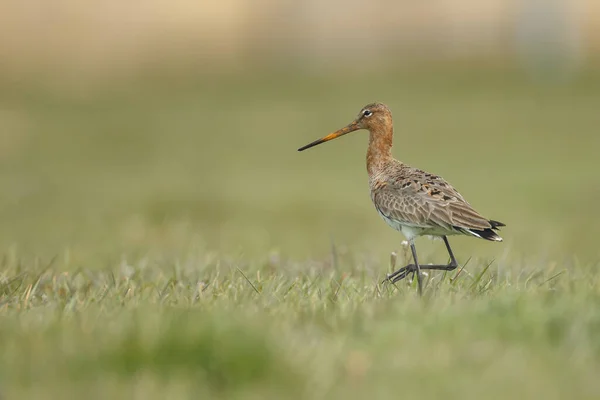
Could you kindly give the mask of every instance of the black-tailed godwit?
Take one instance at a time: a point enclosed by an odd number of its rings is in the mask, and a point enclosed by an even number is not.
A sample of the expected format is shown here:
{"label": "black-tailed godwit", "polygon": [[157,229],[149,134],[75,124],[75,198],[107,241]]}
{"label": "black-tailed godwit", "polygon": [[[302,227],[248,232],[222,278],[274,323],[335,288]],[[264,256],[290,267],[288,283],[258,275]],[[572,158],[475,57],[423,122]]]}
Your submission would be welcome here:
{"label": "black-tailed godwit", "polygon": [[[502,241],[501,237],[495,232],[503,223],[483,217],[449,184],[443,178],[409,166],[393,158],[391,153],[393,137],[392,113],[386,105],[381,103],[374,103],[363,107],[354,121],[339,130],[298,149],[301,151],[360,129],[368,130],[370,134],[366,160],[371,197],[377,211],[387,224],[396,230],[402,232],[409,242],[414,262],[387,275],[386,280],[394,283],[404,278],[411,273],[416,273],[417,277],[419,294],[422,294],[421,269],[450,271],[456,269],[458,265],[447,239],[448,235],[466,235],[493,241]],[[450,258],[449,265],[419,265],[414,238],[424,235],[442,237]]]}

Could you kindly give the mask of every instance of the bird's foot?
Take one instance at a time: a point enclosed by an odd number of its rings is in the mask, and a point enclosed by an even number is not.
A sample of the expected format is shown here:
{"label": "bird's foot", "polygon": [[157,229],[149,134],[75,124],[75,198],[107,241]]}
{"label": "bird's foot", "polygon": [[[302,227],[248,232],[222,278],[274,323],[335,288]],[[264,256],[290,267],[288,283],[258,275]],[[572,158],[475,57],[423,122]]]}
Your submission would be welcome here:
{"label": "bird's foot", "polygon": [[382,283],[389,282],[393,284],[405,278],[410,274],[412,273],[413,277],[416,272],[417,269],[415,264],[410,264],[404,267],[403,267],[392,273],[387,275],[386,279],[383,280]]}

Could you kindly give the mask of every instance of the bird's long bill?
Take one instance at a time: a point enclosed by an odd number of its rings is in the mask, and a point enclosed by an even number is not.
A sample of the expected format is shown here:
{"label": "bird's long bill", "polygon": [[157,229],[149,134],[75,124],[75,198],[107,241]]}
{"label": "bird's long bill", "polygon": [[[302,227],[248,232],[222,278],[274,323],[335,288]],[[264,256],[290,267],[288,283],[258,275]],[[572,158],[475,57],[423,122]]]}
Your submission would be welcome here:
{"label": "bird's long bill", "polygon": [[320,144],[331,140],[337,138],[346,134],[360,129],[357,122],[355,121],[345,127],[338,130],[324,137],[306,145],[298,149],[298,151],[302,151]]}

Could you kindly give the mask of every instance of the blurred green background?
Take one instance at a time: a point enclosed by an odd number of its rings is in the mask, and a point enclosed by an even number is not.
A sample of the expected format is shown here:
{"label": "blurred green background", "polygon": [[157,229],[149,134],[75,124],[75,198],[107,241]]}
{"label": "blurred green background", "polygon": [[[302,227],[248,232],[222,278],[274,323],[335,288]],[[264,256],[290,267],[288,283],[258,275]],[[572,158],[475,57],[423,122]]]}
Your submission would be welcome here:
{"label": "blurred green background", "polygon": [[600,189],[597,178],[600,137],[595,130],[599,123],[600,86],[596,71],[585,72],[566,84],[536,84],[512,69],[482,69],[448,67],[329,77],[281,74],[216,77],[195,76],[181,82],[164,77],[75,98],[50,92],[12,89],[3,90],[2,135],[2,226],[0,240],[4,249],[16,244],[22,252],[49,256],[68,247],[76,257],[115,255],[126,249],[181,248],[192,239],[222,251],[260,254],[275,249],[300,257],[328,253],[331,240],[377,254],[393,250],[402,239],[381,221],[370,202],[365,165],[367,132],[360,132],[302,154],[295,149],[350,122],[363,104],[376,100],[386,102],[395,113],[395,156],[407,163],[444,176],[482,213],[509,224],[502,247],[474,240],[455,239],[456,245],[475,253],[493,254],[510,249],[532,255],[542,252],[565,256],[598,257],[594,241],[600,232],[596,202]]}
{"label": "blurred green background", "polygon": [[[25,4],[16,0],[0,5],[0,250],[2,254],[3,374],[0,387],[13,396],[74,396],[91,390],[98,396],[191,397],[190,391],[216,397],[265,398],[274,382],[305,398],[361,396],[374,390],[382,397],[393,395],[388,379],[430,359],[435,366],[428,372],[442,376],[468,354],[463,372],[476,374],[481,368],[473,359],[509,357],[487,371],[511,382],[511,367],[531,372],[531,385],[508,388],[490,378],[486,383],[508,394],[542,393],[536,383],[556,379],[569,356],[554,330],[573,321],[560,319],[598,301],[598,264],[599,210],[600,88],[598,6],[592,2],[490,2],[485,7],[469,0],[422,4],[380,2],[318,3],[222,1],[217,4],[153,1],[141,6],[128,2],[84,3],[66,0]],[[368,297],[388,268],[389,252],[401,250],[402,236],[383,224],[370,202],[365,165],[367,133],[362,131],[300,154],[295,149],[349,123],[364,104],[375,101],[387,103],[393,111],[395,127],[394,155],[402,161],[445,177],[484,215],[506,223],[502,245],[458,237],[451,240],[460,263],[473,256],[475,270],[493,260],[498,276],[508,276],[489,299],[443,292],[431,301],[441,309],[458,300],[455,317],[469,333],[455,330],[449,317],[425,309],[408,293],[374,302]],[[558,273],[566,267],[579,279],[559,287],[568,299],[559,307],[544,294],[526,292],[526,305],[512,307],[522,283],[520,272]],[[591,310],[584,327],[568,338],[586,338],[585,356],[572,365],[573,371],[598,371],[597,312]],[[415,337],[412,351],[394,358],[364,335],[369,333],[392,347],[395,333]],[[407,385],[407,393],[438,398],[453,384],[446,379],[422,392],[422,384]],[[335,282],[351,274],[356,291],[337,309]],[[439,244],[422,239],[417,243],[425,263],[446,257]],[[480,398],[486,387],[464,380],[453,393],[460,398]],[[349,391],[344,382],[375,363],[372,380]],[[594,397],[600,388],[582,374],[575,397]],[[306,293],[287,302],[281,292],[298,277]],[[514,347],[512,325],[533,324],[542,320]],[[440,348],[427,346],[437,328],[450,334]],[[210,389],[199,389],[189,382],[199,369]],[[547,396],[570,392],[572,384],[565,378]],[[215,288],[207,300],[193,298],[208,281]],[[304,378],[284,374],[289,360]],[[214,338],[223,335],[225,345],[212,352]],[[472,343],[483,345],[483,354],[469,355]],[[142,372],[148,369],[169,377],[162,380]],[[266,288],[246,284],[268,280]],[[163,288],[145,297],[145,288]],[[548,325],[548,336],[535,330]],[[521,360],[521,345],[530,356]],[[150,264],[151,276],[140,274]],[[333,292],[321,299],[321,289]]]}

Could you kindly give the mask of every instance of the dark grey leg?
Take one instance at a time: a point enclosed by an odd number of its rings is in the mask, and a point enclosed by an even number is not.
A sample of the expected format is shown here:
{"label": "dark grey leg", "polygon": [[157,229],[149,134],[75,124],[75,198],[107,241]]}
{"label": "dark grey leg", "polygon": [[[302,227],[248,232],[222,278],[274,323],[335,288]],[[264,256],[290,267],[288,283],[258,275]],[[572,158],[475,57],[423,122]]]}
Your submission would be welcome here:
{"label": "dark grey leg", "polygon": [[449,255],[451,260],[450,262],[447,266],[452,268],[446,270],[452,270],[458,267],[458,264],[454,256],[450,246],[448,240],[446,236],[443,236],[443,239],[447,249]]}
{"label": "dark grey leg", "polygon": [[386,280],[395,283],[405,278],[410,273],[417,273],[418,281],[420,288],[420,270],[438,270],[451,271],[457,268],[458,264],[454,256],[446,236],[442,236],[443,239],[450,257],[450,263],[446,265],[426,265],[420,266],[417,261],[416,250],[412,242],[411,243],[411,250],[413,254],[414,264],[410,264],[388,275]]}
{"label": "dark grey leg", "polygon": [[411,239],[410,244],[411,250],[413,257],[416,273],[417,277],[418,289],[419,296],[422,296],[422,279],[421,274],[420,267],[418,262],[416,249],[414,245],[414,243]]}

